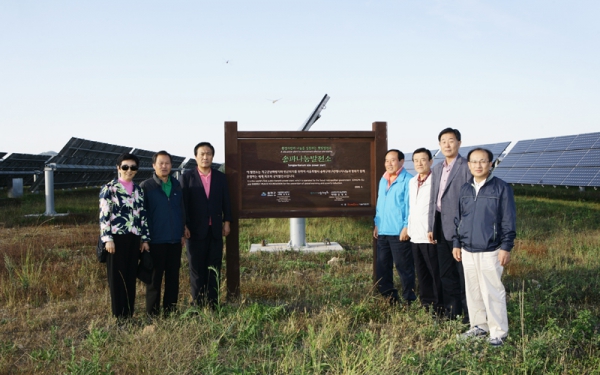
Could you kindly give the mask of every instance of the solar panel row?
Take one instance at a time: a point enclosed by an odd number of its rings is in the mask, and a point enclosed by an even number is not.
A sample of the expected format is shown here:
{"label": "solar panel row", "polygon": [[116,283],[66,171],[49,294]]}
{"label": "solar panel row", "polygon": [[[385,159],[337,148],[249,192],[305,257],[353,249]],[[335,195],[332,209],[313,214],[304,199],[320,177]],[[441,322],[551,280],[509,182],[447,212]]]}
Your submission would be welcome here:
{"label": "solar panel row", "polygon": [[579,168],[567,167],[539,168],[498,168],[493,171],[494,176],[498,177],[508,182],[513,183],[541,185],[583,186],[600,186],[600,167],[594,167]]}
{"label": "solar panel row", "polygon": [[494,175],[512,183],[550,185],[577,186],[600,186],[600,133],[589,133],[585,134],[519,141],[497,167],[494,171]]}
{"label": "solar panel row", "polygon": [[[152,176],[152,156],[156,152],[122,146],[92,141],[73,137],[67,143],[59,153],[41,165],[44,170],[44,164],[52,168],[54,176],[54,187],[59,188],[72,188],[90,186],[99,186],[116,177],[116,160],[121,153],[129,152],[137,156],[140,160],[140,169],[134,180],[138,183]],[[25,184],[33,190],[39,189],[44,183],[44,175],[31,184]],[[185,157],[173,156],[173,168],[177,169],[183,162]]]}
{"label": "solar panel row", "polygon": [[50,159],[52,155],[39,155],[16,153],[12,153],[0,163],[0,187],[8,187],[12,185],[12,178],[23,178],[23,184],[29,186],[35,182],[34,181],[36,175],[41,175],[46,161]]}
{"label": "solar panel row", "polygon": [[533,153],[547,151],[562,151],[575,150],[596,149],[600,149],[600,133],[589,133],[577,135],[544,138],[529,140],[519,141],[510,152],[510,154]]}

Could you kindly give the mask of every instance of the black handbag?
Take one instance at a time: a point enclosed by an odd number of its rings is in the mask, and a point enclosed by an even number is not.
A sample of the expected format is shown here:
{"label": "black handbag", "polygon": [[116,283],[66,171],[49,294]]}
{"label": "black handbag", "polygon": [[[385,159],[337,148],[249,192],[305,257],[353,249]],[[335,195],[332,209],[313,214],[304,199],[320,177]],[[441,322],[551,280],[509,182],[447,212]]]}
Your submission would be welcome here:
{"label": "black handbag", "polygon": [[147,251],[141,252],[137,270],[137,278],[143,282],[147,284],[152,284],[153,268],[154,270],[153,262],[151,254]]}
{"label": "black handbag", "polygon": [[107,259],[107,255],[108,253],[105,247],[105,243],[101,240],[101,236],[99,236],[96,251],[97,258],[100,263],[106,263]]}

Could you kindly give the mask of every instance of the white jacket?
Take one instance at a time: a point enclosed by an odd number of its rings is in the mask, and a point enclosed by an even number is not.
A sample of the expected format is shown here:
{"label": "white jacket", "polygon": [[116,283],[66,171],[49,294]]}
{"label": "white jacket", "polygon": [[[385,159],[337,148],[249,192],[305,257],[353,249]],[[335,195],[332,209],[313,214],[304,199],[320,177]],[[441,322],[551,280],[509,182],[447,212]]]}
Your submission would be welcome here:
{"label": "white jacket", "polygon": [[418,189],[418,173],[409,181],[409,205],[408,228],[408,234],[411,238],[410,241],[414,243],[430,243],[427,236],[428,230],[428,220],[430,200],[432,175],[429,176],[422,186]]}

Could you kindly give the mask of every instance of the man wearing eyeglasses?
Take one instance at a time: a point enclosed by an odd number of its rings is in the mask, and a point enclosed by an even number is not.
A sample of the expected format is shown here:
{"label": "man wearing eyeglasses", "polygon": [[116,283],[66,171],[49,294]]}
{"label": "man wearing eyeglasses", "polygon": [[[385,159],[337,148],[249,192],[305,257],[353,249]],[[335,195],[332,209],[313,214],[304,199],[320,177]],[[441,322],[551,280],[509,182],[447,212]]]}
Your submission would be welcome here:
{"label": "man wearing eyeglasses", "polygon": [[209,142],[201,142],[194,147],[194,154],[198,167],[193,170],[188,170],[181,176],[180,181],[182,186],[186,218],[185,235],[187,239],[186,247],[190,273],[191,294],[195,305],[215,308],[218,304],[218,292],[223,252],[223,236],[227,236],[230,232],[230,223],[232,219],[230,198],[225,174],[211,167],[214,155],[214,148]]}
{"label": "man wearing eyeglasses", "polygon": [[440,149],[445,158],[444,162],[436,164],[432,170],[431,181],[432,185],[430,199],[428,234],[429,241],[437,246],[440,277],[442,286],[442,297],[445,313],[448,318],[454,319],[458,316],[463,315],[463,322],[468,322],[467,310],[462,265],[455,260],[452,254],[453,244],[452,239],[455,231],[454,220],[458,206],[460,188],[472,176],[468,168],[467,160],[458,153],[461,143],[461,135],[459,129],[446,128],[439,133],[438,138]]}
{"label": "man wearing eyeglasses", "polygon": [[501,280],[503,269],[510,261],[510,252],[513,248],[516,235],[516,209],[512,189],[507,183],[491,175],[493,155],[488,149],[476,148],[469,152],[467,159],[473,178],[461,187],[458,211],[455,219],[456,233],[453,239],[453,256],[457,262],[462,262],[464,270],[467,304],[469,311],[471,329],[461,335],[462,338],[472,338],[489,336],[489,343],[493,346],[502,346],[508,334],[508,326],[505,290]]}

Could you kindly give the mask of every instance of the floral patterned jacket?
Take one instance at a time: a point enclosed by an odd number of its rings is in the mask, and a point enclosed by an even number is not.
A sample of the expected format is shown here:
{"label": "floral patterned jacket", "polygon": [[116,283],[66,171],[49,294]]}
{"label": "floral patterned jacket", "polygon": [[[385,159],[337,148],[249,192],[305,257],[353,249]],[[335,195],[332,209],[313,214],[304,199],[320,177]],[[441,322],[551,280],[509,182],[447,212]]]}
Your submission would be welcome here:
{"label": "floral patterned jacket", "polygon": [[150,242],[150,237],[145,208],[144,207],[144,197],[143,190],[135,183],[131,196],[119,182],[116,178],[102,187],[99,195],[100,215],[99,214],[101,238],[103,242],[113,241],[112,234],[124,234],[131,233],[137,235],[141,235],[142,242]]}

